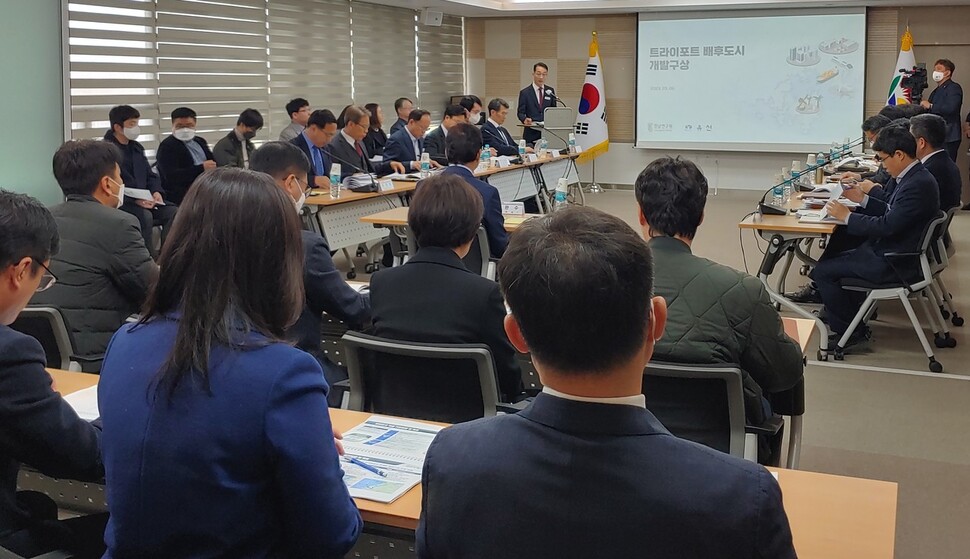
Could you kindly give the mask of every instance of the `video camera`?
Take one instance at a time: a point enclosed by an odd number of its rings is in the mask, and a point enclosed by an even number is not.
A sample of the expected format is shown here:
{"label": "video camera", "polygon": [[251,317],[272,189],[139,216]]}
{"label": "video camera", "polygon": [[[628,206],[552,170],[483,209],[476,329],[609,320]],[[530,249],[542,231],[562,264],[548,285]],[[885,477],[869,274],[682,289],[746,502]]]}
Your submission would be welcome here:
{"label": "video camera", "polygon": [[901,69],[898,71],[903,75],[900,84],[903,88],[910,90],[912,102],[916,104],[921,103],[923,91],[928,88],[927,71],[925,67],[914,66],[911,70]]}

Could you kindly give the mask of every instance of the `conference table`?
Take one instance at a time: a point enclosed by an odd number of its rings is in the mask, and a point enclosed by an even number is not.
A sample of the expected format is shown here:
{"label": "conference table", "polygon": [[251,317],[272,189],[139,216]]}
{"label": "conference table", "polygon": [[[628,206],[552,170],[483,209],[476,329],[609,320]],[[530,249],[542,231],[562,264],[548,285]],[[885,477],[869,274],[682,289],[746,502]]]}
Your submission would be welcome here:
{"label": "conference table", "polygon": [[[765,286],[771,299],[778,304],[806,319],[814,321],[820,333],[818,359],[824,362],[828,357],[828,328],[821,319],[785,296],[785,280],[795,257],[809,264],[815,264],[815,260],[804,250],[802,246],[808,246],[817,239],[829,237],[836,229],[837,223],[800,223],[793,210],[801,207],[802,201],[794,195],[786,208],[790,211],[785,215],[762,215],[758,213],[750,214],[742,219],[738,225],[741,230],[752,230],[769,242],[758,271],[758,276]],[[781,261],[785,261],[775,286],[771,285],[769,278]]]}
{"label": "conference table", "polygon": [[[898,487],[896,483],[784,469],[769,468],[777,477],[782,490],[796,549],[801,559],[889,559],[893,558]],[[420,517],[422,492],[420,484],[392,503],[386,504],[355,498],[365,523],[375,531],[361,537],[382,545],[397,541],[399,546],[413,546],[413,533]],[[56,370],[50,371],[56,388],[63,396],[96,385],[99,377],[95,375]],[[335,429],[345,432],[365,421],[371,414],[341,409],[330,409],[331,419]]]}

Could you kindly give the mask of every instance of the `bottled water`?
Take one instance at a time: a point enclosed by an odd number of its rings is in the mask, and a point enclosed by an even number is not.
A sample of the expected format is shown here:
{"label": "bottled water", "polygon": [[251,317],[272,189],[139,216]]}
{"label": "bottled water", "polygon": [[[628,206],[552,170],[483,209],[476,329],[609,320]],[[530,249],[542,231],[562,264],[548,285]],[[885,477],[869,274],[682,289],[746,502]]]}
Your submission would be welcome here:
{"label": "bottled water", "polygon": [[518,153],[520,160],[524,162],[526,157],[526,143],[524,139],[520,139],[518,143]]}
{"label": "bottled water", "polygon": [[772,205],[779,207],[784,207],[784,187],[782,184],[778,184],[773,188],[772,195]]}
{"label": "bottled water", "polygon": [[338,162],[331,165],[330,176],[330,183],[331,181],[330,192],[331,198],[339,198],[341,187],[341,166]]}
{"label": "bottled water", "polygon": [[558,179],[558,183],[555,191],[554,210],[555,212],[564,208],[568,205],[567,201],[568,181],[565,177]]}
{"label": "bottled water", "polygon": [[489,144],[485,144],[481,156],[481,164],[484,170],[488,170],[491,166],[491,161],[490,148]]}
{"label": "bottled water", "polygon": [[571,155],[576,153],[576,141],[574,132],[568,135],[568,151]]}
{"label": "bottled water", "polygon": [[421,153],[420,168],[420,174],[421,178],[428,178],[430,175],[430,155],[426,152]]}

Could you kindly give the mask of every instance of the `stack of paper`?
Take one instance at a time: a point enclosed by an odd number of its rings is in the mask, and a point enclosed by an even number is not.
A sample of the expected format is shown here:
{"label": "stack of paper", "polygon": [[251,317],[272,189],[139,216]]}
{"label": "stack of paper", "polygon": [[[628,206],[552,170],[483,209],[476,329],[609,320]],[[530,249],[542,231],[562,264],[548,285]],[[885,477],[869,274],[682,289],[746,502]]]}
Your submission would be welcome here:
{"label": "stack of paper", "polygon": [[[372,416],[367,420],[344,434],[343,443],[346,458],[352,458],[370,467],[365,468],[344,459],[341,463],[345,473],[344,480],[352,497],[387,503],[394,501],[420,482],[424,459],[430,444],[442,427],[385,416]],[[379,470],[383,475],[370,470]]]}
{"label": "stack of paper", "polygon": [[353,191],[364,192],[376,191],[376,180],[374,176],[370,174],[360,173],[356,173],[345,178],[343,184],[345,187]]}

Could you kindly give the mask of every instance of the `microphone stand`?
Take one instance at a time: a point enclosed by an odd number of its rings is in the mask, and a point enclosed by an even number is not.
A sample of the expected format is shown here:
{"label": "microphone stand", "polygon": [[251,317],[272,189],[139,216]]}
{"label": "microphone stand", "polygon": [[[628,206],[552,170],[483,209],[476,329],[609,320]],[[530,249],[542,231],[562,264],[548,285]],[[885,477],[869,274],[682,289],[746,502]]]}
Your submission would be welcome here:
{"label": "microphone stand", "polygon": [[371,184],[371,192],[379,192],[379,187],[376,181],[375,181],[373,173],[364,170],[356,164],[349,162],[334,154],[332,150],[328,150],[328,154],[334,159],[343,164],[350,166],[355,172],[366,174],[370,178]]}

